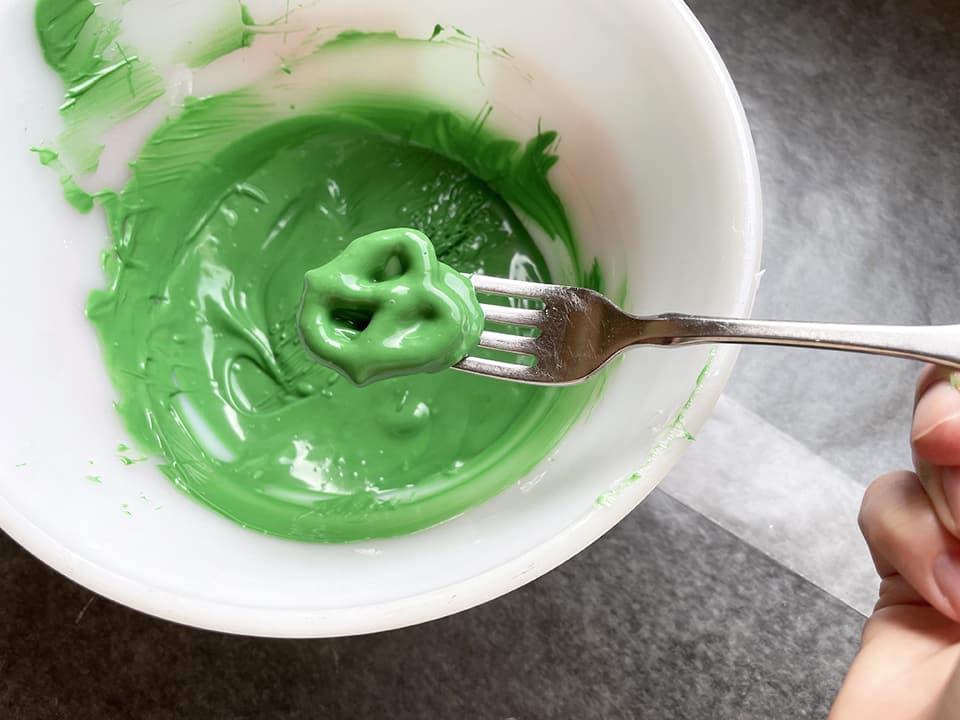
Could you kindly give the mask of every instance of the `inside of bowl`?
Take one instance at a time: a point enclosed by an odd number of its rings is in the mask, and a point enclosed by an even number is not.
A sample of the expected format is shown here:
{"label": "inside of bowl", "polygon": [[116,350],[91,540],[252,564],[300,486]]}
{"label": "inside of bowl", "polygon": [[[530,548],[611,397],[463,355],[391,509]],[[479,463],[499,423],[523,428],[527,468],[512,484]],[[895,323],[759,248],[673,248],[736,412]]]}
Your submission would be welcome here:
{"label": "inside of bowl", "polygon": [[[99,256],[107,230],[99,213],[79,216],[63,199],[56,177],[27,151],[55,139],[63,87],[44,64],[34,41],[31,8],[24,2],[0,8],[9,112],[0,117],[0,148],[8,161],[1,175],[5,246],[0,271],[1,312],[10,345],[0,362],[8,386],[0,447],[0,524],[45,561],[101,592],[148,611],[194,624],[260,634],[332,634],[380,629],[438,616],[503,593],[560,563],[609,528],[656,485],[708,411],[733,360],[731,352],[712,357],[709,349],[635,350],[609,369],[595,403],[541,465],[505,492],[450,522],[410,536],[343,545],[294,543],[249,532],[182,495],[149,461],[117,446],[132,444],[111,404],[114,399],[93,330],[84,318],[86,295],[104,282]],[[163,69],[168,92],[149,107],[104,134],[106,149],[86,189],[122,185],[128,163],[156,124],[188,95],[205,95],[253,85],[275,98],[276,110],[264,123],[323,104],[343,91],[419,96],[472,116],[484,113],[496,132],[523,142],[546,128],[559,132],[559,161],[549,175],[573,221],[584,264],[598,262],[607,292],[636,314],[687,311],[736,316],[749,310],[758,250],[754,166],[739,107],[722,67],[680,2],[543,3],[333,0],[291,9],[285,0],[249,1],[247,11],[256,24],[252,43],[194,70],[183,65],[170,38],[202,38],[227,17],[236,3],[132,2],[125,9],[125,38]],[[428,39],[437,27],[450,28],[455,42],[434,44],[362,43],[318,55],[311,50],[347,29]],[[572,277],[552,238],[541,232],[537,237],[559,280]],[[281,65],[295,61],[296,73],[277,73]]]}

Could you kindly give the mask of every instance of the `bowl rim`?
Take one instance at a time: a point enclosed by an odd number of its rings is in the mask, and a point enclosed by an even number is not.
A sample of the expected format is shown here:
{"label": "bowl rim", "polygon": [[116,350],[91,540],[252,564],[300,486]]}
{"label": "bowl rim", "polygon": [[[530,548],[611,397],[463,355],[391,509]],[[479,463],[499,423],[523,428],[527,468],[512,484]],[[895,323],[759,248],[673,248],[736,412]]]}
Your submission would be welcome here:
{"label": "bowl rim", "polygon": [[[270,609],[217,602],[184,596],[108,570],[66,548],[25,517],[4,498],[0,497],[0,515],[5,532],[26,550],[63,575],[98,594],[142,612],[177,623],[199,628],[252,636],[298,638],[331,637],[366,634],[418,624],[460,612],[509,593],[551,571],[593,543],[627,516],[651,490],[637,484],[618,495],[603,513],[589,512],[552,538],[508,562],[460,582],[400,600],[318,611]],[[690,9],[680,0],[660,0],[677,16],[704,59],[709,73],[722,90],[727,114],[734,121],[739,168],[744,178],[744,261],[735,301],[745,316],[751,312],[759,273],[762,242],[762,207],[758,164],[749,125],[736,88],[716,48]],[[725,345],[716,351],[709,376],[704,379],[685,417],[685,426],[695,434],[711,413],[732,370],[739,349]],[[656,458],[664,474],[675,461],[679,450]],[[629,0],[625,5],[634,10],[643,0]]]}

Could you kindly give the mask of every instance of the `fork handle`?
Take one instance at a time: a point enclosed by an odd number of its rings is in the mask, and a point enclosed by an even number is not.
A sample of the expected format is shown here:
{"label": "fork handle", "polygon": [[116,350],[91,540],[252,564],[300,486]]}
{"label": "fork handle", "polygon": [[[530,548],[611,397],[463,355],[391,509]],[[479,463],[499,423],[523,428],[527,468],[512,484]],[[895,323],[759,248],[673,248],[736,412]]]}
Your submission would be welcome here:
{"label": "fork handle", "polygon": [[848,351],[920,360],[960,369],[960,325],[918,326],[896,326],[774,321],[704,317],[679,314],[666,314],[657,316],[637,319],[640,323],[639,334],[630,345],[659,344],[672,346],[724,343],[805,347]]}

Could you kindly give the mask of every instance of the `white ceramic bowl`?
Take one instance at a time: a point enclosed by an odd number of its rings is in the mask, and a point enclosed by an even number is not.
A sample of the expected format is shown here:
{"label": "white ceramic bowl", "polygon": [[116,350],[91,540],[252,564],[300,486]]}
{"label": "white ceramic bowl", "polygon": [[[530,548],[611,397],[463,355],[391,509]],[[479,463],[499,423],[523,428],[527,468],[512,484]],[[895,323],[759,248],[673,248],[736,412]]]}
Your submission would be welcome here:
{"label": "white ceramic bowl", "polygon": [[[497,597],[556,567],[606,532],[642,500],[669,470],[713,406],[735,360],[735,350],[720,349],[695,392],[708,349],[638,349],[611,369],[603,396],[533,474],[490,501],[443,525],[407,537],[348,545],[312,545],[284,541],[244,530],[182,495],[149,463],[121,465],[116,446],[130,440],[110,403],[115,397],[83,309],[88,291],[103,284],[98,258],[107,231],[99,213],[79,217],[62,199],[55,176],[27,150],[55,139],[62,88],[35,47],[30,0],[0,2],[0,62],[5,98],[0,125],[0,228],[0,326],[5,330],[0,365],[5,387],[0,423],[0,526],[29,551],[73,580],[121,603],[174,621],[236,633],[298,637],[345,635],[385,630],[441,617]],[[514,57],[508,62],[462,54],[440,64],[415,54],[329,64],[311,81],[377,86],[436,95],[467,112],[490,100],[494,127],[521,140],[531,136],[538,120],[561,133],[560,162],[551,174],[588,253],[599,257],[613,289],[626,285],[628,308],[636,313],[686,311],[745,316],[751,307],[761,243],[758,173],[747,123],[732,82],[707,36],[680,0],[612,0],[602,3],[559,3],[531,0],[448,1],[327,0],[294,21],[322,25],[328,37],[339,29],[388,30],[423,38],[436,22],[463,27],[487,46],[505,46]],[[169,65],[170,95],[112,137],[95,184],[122,181],[128,161],[157,120],[184,91],[211,92],[259,77],[275,59],[277,37],[264,39],[194,76]],[[148,21],[127,29],[138,43],[201,32],[216,1],[131,0],[128,9]],[[255,17],[283,14],[284,0],[252,2]],[[143,48],[162,67],[164,47]],[[682,426],[673,422],[685,405]],[[596,500],[616,487],[605,504]]]}

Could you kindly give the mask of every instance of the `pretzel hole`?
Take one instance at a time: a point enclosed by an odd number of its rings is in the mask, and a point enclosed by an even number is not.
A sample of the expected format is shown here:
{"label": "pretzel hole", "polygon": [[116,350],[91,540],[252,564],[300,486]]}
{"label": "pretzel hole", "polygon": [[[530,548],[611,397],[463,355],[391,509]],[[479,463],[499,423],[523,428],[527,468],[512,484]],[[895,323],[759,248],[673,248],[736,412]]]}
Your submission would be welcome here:
{"label": "pretzel hole", "polygon": [[335,331],[341,336],[349,339],[361,334],[371,324],[375,311],[371,309],[361,308],[338,307],[333,309],[330,316]]}
{"label": "pretzel hole", "polygon": [[407,273],[410,268],[410,264],[409,259],[404,252],[396,252],[391,254],[382,267],[375,272],[372,277],[374,282],[385,282],[402,276]]}

